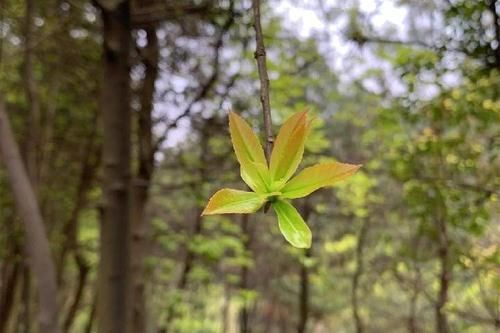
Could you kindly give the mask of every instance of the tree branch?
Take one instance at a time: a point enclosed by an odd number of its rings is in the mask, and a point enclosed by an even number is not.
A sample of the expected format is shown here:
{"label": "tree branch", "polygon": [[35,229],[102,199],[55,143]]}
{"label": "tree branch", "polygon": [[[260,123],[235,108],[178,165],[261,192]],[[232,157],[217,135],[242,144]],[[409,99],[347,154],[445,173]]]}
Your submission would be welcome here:
{"label": "tree branch", "polygon": [[134,28],[142,28],[156,24],[163,21],[167,21],[183,19],[187,16],[193,17],[194,16],[205,17],[220,14],[222,11],[214,6],[214,1],[204,1],[200,3],[187,3],[171,1],[160,1],[154,2],[145,6],[139,6],[140,1],[133,2],[132,11],[132,24]]}
{"label": "tree branch", "polygon": [[260,98],[264,119],[264,126],[266,139],[265,140],[265,149],[266,157],[269,164],[274,139],[272,131],[272,122],[270,106],[269,91],[269,81],[266,62],[266,52],[263,37],[260,16],[260,0],[252,0],[252,5],[254,17],[254,27],[256,34],[256,45],[255,58],[257,61],[260,83]]}
{"label": "tree branch", "polygon": [[212,64],[213,70],[211,75],[199,89],[195,96],[180,115],[179,115],[168,124],[162,134],[157,139],[154,144],[153,151],[152,150],[153,155],[160,149],[162,144],[167,140],[170,130],[176,128],[181,120],[190,115],[194,105],[205,98],[209,94],[219,78],[220,72],[220,56],[224,41],[224,37],[234,23],[237,14],[234,10],[234,0],[229,3],[230,5],[228,15],[229,15],[221,27],[214,45],[214,56]]}
{"label": "tree branch", "polygon": [[494,49],[495,55],[495,64],[497,68],[500,68],[500,16],[497,11],[497,8],[496,8],[498,0],[490,0],[489,7],[489,9],[493,16],[494,21],[493,23],[495,31],[495,38],[497,42],[497,46],[495,50]]}

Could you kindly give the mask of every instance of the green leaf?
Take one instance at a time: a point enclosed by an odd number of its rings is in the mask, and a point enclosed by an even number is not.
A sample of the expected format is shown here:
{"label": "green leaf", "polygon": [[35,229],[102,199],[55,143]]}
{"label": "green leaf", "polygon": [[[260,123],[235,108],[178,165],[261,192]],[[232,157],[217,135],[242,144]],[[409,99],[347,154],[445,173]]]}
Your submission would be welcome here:
{"label": "green leaf", "polygon": [[362,165],[357,165],[335,162],[331,162],[329,163],[325,163],[317,164],[311,167],[306,168],[293,178],[281,189],[282,197],[290,199],[299,198],[306,196],[322,187],[334,185],[337,182],[347,178],[354,174]]}
{"label": "green leaf", "polygon": [[293,175],[302,159],[306,136],[309,130],[309,125],[307,121],[307,111],[303,111],[292,116],[284,123],[279,132],[272,152],[270,164],[270,171],[272,182],[282,183],[286,182]]}
{"label": "green leaf", "polygon": [[263,193],[267,191],[269,175],[267,164],[263,150],[258,138],[246,121],[234,112],[229,112],[229,122],[231,138],[236,155],[241,167],[241,175],[246,184],[254,191],[259,193]]}
{"label": "green leaf", "polygon": [[288,202],[281,200],[271,203],[278,217],[280,231],[289,243],[298,248],[308,248],[311,246],[312,236],[311,232],[309,228],[295,208]]}
{"label": "green leaf", "polygon": [[[263,194],[269,191],[268,186],[270,182],[269,178],[269,174],[267,166],[261,163],[252,162],[245,160],[246,167],[241,166],[240,171],[241,177],[246,184],[254,191],[260,194]],[[244,157],[241,158],[244,159]]]}
{"label": "green leaf", "polygon": [[213,195],[201,215],[225,214],[232,213],[255,213],[266,201],[266,197],[253,192],[242,191],[231,189],[221,189]]}

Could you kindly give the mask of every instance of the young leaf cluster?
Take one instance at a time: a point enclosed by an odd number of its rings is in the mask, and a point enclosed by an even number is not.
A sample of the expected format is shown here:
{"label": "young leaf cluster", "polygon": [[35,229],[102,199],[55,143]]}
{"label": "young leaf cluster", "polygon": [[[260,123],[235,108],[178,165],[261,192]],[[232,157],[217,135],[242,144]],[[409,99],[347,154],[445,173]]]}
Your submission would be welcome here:
{"label": "young leaf cluster", "polygon": [[312,236],[309,228],[295,208],[290,202],[291,199],[302,198],[323,187],[332,185],[352,175],[359,169],[360,165],[356,165],[336,162],[320,163],[304,169],[293,177],[303,157],[305,141],[310,129],[310,123],[307,119],[307,112],[303,111],[293,115],[284,123],[279,132],[275,142],[269,163],[267,163],[262,146],[257,136],[245,120],[232,111],[229,115],[229,122],[231,138],[236,156],[240,166],[241,177],[253,192],[224,188],[215,193],[210,199],[202,215],[241,213],[253,213],[257,211],[265,204],[269,202],[276,213],[280,231],[288,242],[297,248],[310,248]]}

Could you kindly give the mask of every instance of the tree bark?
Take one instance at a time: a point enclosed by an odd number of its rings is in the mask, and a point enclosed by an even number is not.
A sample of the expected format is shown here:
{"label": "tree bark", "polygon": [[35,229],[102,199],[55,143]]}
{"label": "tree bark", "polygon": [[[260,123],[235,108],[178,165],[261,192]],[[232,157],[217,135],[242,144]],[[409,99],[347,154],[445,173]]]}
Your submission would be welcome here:
{"label": "tree bark", "polygon": [[145,286],[146,274],[144,264],[144,260],[147,254],[147,245],[146,238],[149,232],[149,224],[145,213],[149,195],[150,183],[154,168],[154,161],[152,123],[152,114],[154,101],[155,85],[158,72],[159,49],[155,26],[146,29],[147,39],[147,45],[144,49],[143,63],[145,67],[145,72],[140,99],[141,106],[138,115],[138,171],[133,182],[131,225],[132,230],[131,245],[131,295],[132,313],[130,326],[131,332],[142,333],[147,331],[147,309],[145,295]]}
{"label": "tree bark", "polygon": [[221,328],[221,333],[227,333],[229,332],[230,324],[229,326],[230,321],[230,317],[231,295],[231,291],[229,283],[225,283],[224,286],[224,301],[222,306],[222,310],[221,321],[222,321]]}
{"label": "tree bark", "polygon": [[129,73],[129,55],[131,38],[130,9],[129,1],[120,1],[110,9],[103,6],[101,10],[103,25],[103,78],[101,90],[101,106],[103,121],[103,218],[101,230],[97,320],[98,319],[98,333],[126,333],[130,310],[129,298],[130,268],[129,260],[130,252],[130,176],[131,142],[131,123]]}
{"label": "tree bark", "polygon": [[436,333],[447,333],[449,332],[447,316],[445,308],[448,300],[448,292],[451,275],[450,266],[450,254],[446,221],[441,217],[437,218],[438,230],[438,235],[439,245],[438,252],[440,268],[439,279],[439,288],[437,300],[435,308],[436,322]]}
{"label": "tree bark", "polygon": [[270,105],[269,86],[269,79],[267,71],[266,56],[266,52],[261,24],[260,13],[260,0],[252,0],[252,5],[254,20],[254,25],[256,45],[256,50],[254,55],[257,62],[257,64],[260,82],[260,100],[261,102],[264,120],[265,140],[265,153],[268,164],[270,161],[271,153],[274,140],[272,128],[272,121]]}
{"label": "tree bark", "polygon": [[[309,268],[306,262],[302,262],[300,269],[300,281],[299,304],[299,321],[297,331],[299,333],[306,333],[307,324],[309,319],[309,303],[310,295]],[[304,206],[302,210],[302,215],[306,223],[309,219],[311,214],[311,208],[306,199],[305,198]],[[312,247],[304,250],[304,260],[311,258],[312,254]]]}
{"label": "tree bark", "polygon": [[2,287],[0,291],[0,333],[6,332],[7,327],[14,303],[15,293],[19,279],[21,268],[21,264],[18,259],[13,259],[11,264],[7,264],[3,266],[2,283],[3,281]]}
{"label": "tree bark", "polygon": [[23,163],[4,108],[3,101],[0,101],[0,154],[6,167],[8,180],[12,189],[18,212],[24,224],[26,239],[26,247],[30,261],[30,268],[35,278],[38,290],[39,311],[38,312],[40,332],[60,333],[60,329],[58,325],[57,286],[55,270],[48,239],[38,204],[25,167]]}
{"label": "tree bark", "polygon": [[[57,278],[63,289],[63,279],[66,263],[66,256],[71,253],[78,270],[78,283],[70,306],[64,320],[63,329],[65,333],[70,331],[80,305],[84,290],[87,284],[90,267],[81,250],[78,243],[78,235],[79,229],[78,224],[81,212],[87,206],[88,200],[88,194],[93,184],[100,162],[101,147],[95,141],[96,131],[92,130],[85,145],[80,175],[73,207],[69,218],[63,227],[64,239],[60,253],[57,274]],[[97,125],[97,116],[96,114],[94,125]]]}
{"label": "tree bark", "polygon": [[[240,310],[239,316],[240,328],[240,333],[251,333],[250,318],[250,309],[246,301],[242,306]],[[244,213],[241,217],[241,226],[243,234],[246,238],[244,241],[244,246],[246,251],[250,251],[250,247],[252,242],[252,232],[251,227],[249,221],[249,215]],[[240,286],[239,286],[241,290],[246,290],[250,288],[249,279],[249,270],[246,265],[242,267],[240,275]]]}
{"label": "tree bark", "polygon": [[364,250],[368,229],[369,224],[368,219],[364,218],[361,228],[358,235],[358,239],[355,256],[356,266],[355,271],[352,278],[351,301],[353,316],[355,325],[355,329],[356,333],[364,333],[364,325],[363,320],[359,312],[359,289],[360,279],[364,271]]}
{"label": "tree bark", "polygon": [[[193,264],[195,260],[195,253],[187,247],[184,259],[184,263],[182,272],[178,282],[177,287],[179,290],[183,290],[187,287],[189,275],[193,267]],[[201,215],[202,209],[196,210],[196,215],[194,223],[194,229],[190,238],[191,239],[201,234],[202,230],[202,219]]]}
{"label": "tree bark", "polygon": [[86,262],[79,262],[78,263],[79,259],[77,259],[77,264],[79,273],[78,274],[78,282],[76,290],[74,297],[67,314],[64,320],[64,324],[63,326],[64,332],[69,332],[76,316],[83,294],[87,281],[88,274],[90,270],[90,268]]}
{"label": "tree bark", "polygon": [[95,128],[97,125],[97,115],[95,115],[93,123],[94,128],[90,133],[85,144],[82,159],[82,164],[73,205],[69,219],[65,223],[63,227],[64,238],[62,244],[59,256],[57,275],[58,281],[63,281],[64,270],[67,254],[73,253],[77,266],[79,261],[84,261],[79,250],[77,242],[78,238],[78,221],[81,213],[88,203],[88,193],[92,187],[101,161],[99,154],[101,154],[101,149],[100,145],[96,144],[96,139],[97,131]]}
{"label": "tree bark", "polygon": [[[20,327],[23,333],[31,333],[31,314],[32,310],[31,305],[31,277],[28,259],[25,260],[22,272],[21,298],[22,304],[22,310],[20,311],[17,326]],[[29,257],[29,254],[27,250],[25,250],[25,257]]]}
{"label": "tree bark", "polygon": [[87,333],[92,333],[93,331],[94,322],[97,310],[97,303],[98,303],[97,299],[98,295],[97,291],[96,291],[93,296],[91,306],[90,312],[85,326],[84,332]]}
{"label": "tree bark", "polygon": [[410,305],[408,321],[408,332],[411,333],[417,333],[419,332],[419,328],[417,318],[417,308],[418,294],[418,290],[414,290],[411,297],[410,301]]}
{"label": "tree bark", "polygon": [[34,74],[34,56],[33,52],[34,48],[34,43],[33,34],[35,29],[34,22],[35,1],[31,0],[26,0],[26,5],[24,33],[24,54],[23,73],[25,92],[27,102],[29,110],[29,116],[27,124],[27,137],[25,153],[25,159],[27,170],[32,186],[36,193],[37,187],[37,175],[38,171],[37,164],[37,150],[40,134],[40,118],[41,118],[39,102]]}
{"label": "tree bark", "polygon": [[[306,264],[302,264],[300,272],[300,282],[299,305],[299,320],[297,332],[300,333],[307,333],[306,329],[309,317],[309,299],[310,295],[309,290],[309,270]],[[309,248],[304,251],[304,255],[306,259],[311,257],[311,248]]]}

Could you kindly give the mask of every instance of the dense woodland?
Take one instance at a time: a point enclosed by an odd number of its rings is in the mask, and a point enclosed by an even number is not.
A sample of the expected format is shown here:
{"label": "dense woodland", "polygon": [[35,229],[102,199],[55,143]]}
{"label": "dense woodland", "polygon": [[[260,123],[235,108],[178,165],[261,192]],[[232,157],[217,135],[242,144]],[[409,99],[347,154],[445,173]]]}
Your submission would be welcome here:
{"label": "dense woodland", "polygon": [[[500,329],[500,0],[485,0],[253,0],[1,0],[0,5],[0,333],[44,333],[353,333],[490,333]],[[311,249],[295,249],[281,236],[273,210],[249,214],[200,216],[209,198],[218,188],[229,187],[245,190],[229,136],[228,113],[231,109],[246,119],[265,142],[262,95],[269,92],[273,134],[292,113],[308,108],[313,122],[301,168],[328,159],[364,165],[353,177],[294,202],[313,233]],[[264,74],[256,61],[260,58],[268,66]],[[258,24],[265,50],[258,47]]]}

